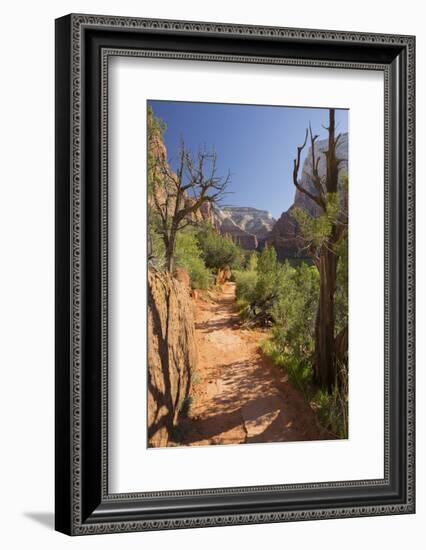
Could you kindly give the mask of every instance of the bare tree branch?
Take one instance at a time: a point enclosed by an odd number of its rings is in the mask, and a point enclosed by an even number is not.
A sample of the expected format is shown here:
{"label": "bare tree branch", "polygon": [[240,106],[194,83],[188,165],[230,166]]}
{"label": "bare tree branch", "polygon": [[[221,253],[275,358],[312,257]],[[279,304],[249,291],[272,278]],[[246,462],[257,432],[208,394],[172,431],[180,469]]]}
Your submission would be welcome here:
{"label": "bare tree branch", "polygon": [[225,178],[217,176],[217,153],[199,149],[197,156],[192,155],[182,139],[179,154],[177,173],[172,172],[166,159],[158,158],[154,167],[153,188],[152,195],[155,209],[159,216],[160,226],[159,231],[162,236],[166,249],[166,262],[168,271],[173,271],[176,238],[177,232],[194,223],[194,214],[199,211],[203,204],[208,203],[213,205],[218,202],[225,193],[230,180],[230,173]]}
{"label": "bare tree branch", "polygon": [[320,156],[316,157],[315,143],[319,136],[317,134],[313,136],[311,125],[309,122],[309,130],[311,141],[312,168],[312,174],[311,178],[314,185],[319,195],[318,195],[321,202],[321,206],[325,211],[326,202],[323,194],[324,192],[321,179],[318,170],[319,166]]}
{"label": "bare tree branch", "polygon": [[297,157],[294,161],[293,176],[293,182],[296,188],[307,196],[319,206],[324,209],[321,198],[320,196],[316,196],[311,193],[301,185],[298,181],[298,174],[300,166],[300,161],[301,153],[306,145],[308,137],[308,128],[305,134],[305,138],[303,144],[297,147]]}

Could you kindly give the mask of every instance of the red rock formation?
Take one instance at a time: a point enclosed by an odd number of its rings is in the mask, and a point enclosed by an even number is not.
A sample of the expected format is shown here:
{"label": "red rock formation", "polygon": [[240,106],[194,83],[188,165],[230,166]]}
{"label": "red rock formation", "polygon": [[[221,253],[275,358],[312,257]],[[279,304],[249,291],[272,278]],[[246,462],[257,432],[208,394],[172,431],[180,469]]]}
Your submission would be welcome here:
{"label": "red rock formation", "polygon": [[176,267],[175,270],[174,276],[176,280],[180,282],[185,288],[190,289],[191,283],[191,279],[189,273],[184,269],[180,267]]}
{"label": "red rock formation", "polygon": [[218,272],[215,278],[215,284],[218,285],[222,285],[229,281],[231,277],[231,271],[229,267],[225,267],[218,270]]}
{"label": "red rock formation", "polygon": [[223,206],[220,210],[221,219],[228,218],[241,229],[247,232],[247,233],[255,235],[258,239],[265,238],[274,225],[275,220],[268,211],[250,207],[228,206]]}
{"label": "red rock formation", "polygon": [[[216,215],[215,211],[210,202],[205,202],[201,204],[199,209],[191,214],[191,221],[195,223],[199,223],[206,222],[210,224],[213,228],[219,231],[219,220]],[[194,203],[194,199],[187,197],[185,199],[185,205],[188,206]]]}
{"label": "red rock formation", "polygon": [[148,434],[149,446],[156,447],[167,446],[173,429],[177,422],[180,408],[182,403],[189,395],[191,380],[191,370],[195,368],[197,360],[197,352],[195,334],[193,305],[187,287],[168,274],[149,269],[148,274]]}
{"label": "red rock formation", "polygon": [[212,227],[219,231],[220,221],[215,211],[210,202],[206,202],[201,205],[199,211],[201,216],[203,220],[211,224]]}
{"label": "red rock formation", "polygon": [[[277,252],[277,255],[280,260],[291,257],[303,257],[304,240],[301,235],[299,225],[292,215],[293,206],[288,211],[283,213],[274,226],[266,240],[267,244],[274,246]],[[305,256],[308,255],[306,251]]]}
{"label": "red rock formation", "polygon": [[245,231],[238,226],[229,218],[225,218],[222,222],[220,228],[221,234],[230,238],[237,244],[243,248],[249,250],[255,250],[258,246],[258,241],[256,236]]}

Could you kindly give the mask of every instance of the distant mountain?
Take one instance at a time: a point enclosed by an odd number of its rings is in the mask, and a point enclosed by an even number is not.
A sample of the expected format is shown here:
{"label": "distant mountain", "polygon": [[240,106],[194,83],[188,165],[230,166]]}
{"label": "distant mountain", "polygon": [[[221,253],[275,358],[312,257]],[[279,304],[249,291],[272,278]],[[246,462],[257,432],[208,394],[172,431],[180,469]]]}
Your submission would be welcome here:
{"label": "distant mountain", "polygon": [[[304,241],[301,235],[299,226],[292,215],[292,210],[297,207],[305,210],[315,217],[319,215],[319,207],[305,194],[295,189],[295,197],[293,205],[285,212],[281,215],[269,234],[266,239],[267,243],[274,246],[280,259],[302,257],[308,255],[303,249],[304,245]],[[308,154],[304,162],[301,176],[299,182],[302,186],[315,195],[317,194],[313,183],[310,176],[312,172],[311,148],[309,148]],[[338,143],[336,151],[337,157],[344,159],[339,166],[339,175],[348,171],[348,134],[344,133],[341,137]],[[322,140],[316,143],[316,153],[319,158],[318,172],[321,177],[326,175],[326,162],[324,152],[328,147],[328,140]]]}
{"label": "distant mountain", "polygon": [[215,207],[216,218],[218,221],[219,230],[221,234],[229,236],[243,248],[251,250],[257,249],[270,233],[276,221],[268,211],[258,209],[249,207],[225,206],[220,208]]}
{"label": "distant mountain", "polygon": [[268,211],[249,207],[226,206],[221,208],[221,212],[224,217],[228,217],[230,219],[243,230],[253,234],[260,238],[266,237],[276,221]]}

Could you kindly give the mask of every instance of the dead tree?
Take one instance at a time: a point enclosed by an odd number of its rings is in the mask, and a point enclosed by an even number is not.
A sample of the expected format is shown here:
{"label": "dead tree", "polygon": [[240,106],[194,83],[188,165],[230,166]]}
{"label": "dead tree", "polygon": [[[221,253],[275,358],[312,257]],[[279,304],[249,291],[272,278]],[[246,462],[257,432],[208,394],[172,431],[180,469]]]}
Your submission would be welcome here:
{"label": "dead tree", "polygon": [[[336,380],[335,333],[335,310],[334,306],[338,257],[336,249],[338,244],[344,239],[347,233],[347,209],[344,202],[338,197],[338,185],[339,165],[344,159],[337,158],[335,150],[342,134],[335,136],[335,110],[330,108],[329,113],[328,140],[328,148],[324,152],[326,163],[326,176],[320,177],[318,170],[320,158],[314,146],[319,135],[313,135],[311,125],[306,131],[304,143],[297,148],[297,157],[294,161],[293,182],[296,188],[303,193],[319,207],[320,215],[327,216],[329,222],[327,234],[318,241],[309,243],[309,248],[319,271],[320,279],[320,291],[315,330],[315,353],[314,366],[315,378],[319,384],[331,390]],[[299,183],[298,176],[300,165],[301,154],[310,136],[311,152],[311,172],[310,177],[315,191],[311,192]],[[338,206],[336,214],[336,201]]]}
{"label": "dead tree", "polygon": [[176,173],[171,170],[166,158],[160,155],[156,156],[152,166],[152,180],[151,191],[155,215],[157,219],[156,227],[165,245],[165,257],[166,271],[174,272],[176,241],[178,232],[195,222],[196,216],[203,204],[208,203],[212,205],[218,202],[225,193],[230,180],[230,174],[224,178],[217,176],[217,162],[216,153],[201,150],[194,157],[182,142],[180,149],[178,167]]}

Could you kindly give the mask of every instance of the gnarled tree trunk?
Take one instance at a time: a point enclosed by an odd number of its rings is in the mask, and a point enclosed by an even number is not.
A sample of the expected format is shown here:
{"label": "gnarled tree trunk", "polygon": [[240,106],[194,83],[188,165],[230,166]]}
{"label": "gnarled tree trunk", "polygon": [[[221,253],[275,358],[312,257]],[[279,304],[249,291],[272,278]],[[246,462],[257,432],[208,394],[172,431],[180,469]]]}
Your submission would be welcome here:
{"label": "gnarled tree trunk", "polygon": [[[347,214],[340,206],[338,216],[334,212],[338,190],[338,177],[339,163],[343,160],[336,157],[336,149],[340,136],[335,137],[335,110],[330,108],[329,113],[328,142],[328,149],[324,153],[326,157],[326,178],[321,178],[318,171],[319,156],[316,156],[315,145],[318,135],[313,135],[311,126],[306,130],[305,139],[303,145],[297,148],[297,157],[294,161],[293,182],[297,189],[311,199],[320,209],[331,225],[329,233],[322,244],[311,242],[312,250],[320,276],[320,292],[315,331],[315,359],[314,370],[317,383],[331,391],[333,386],[336,382],[335,329],[335,307],[334,307],[338,258],[336,252],[337,245],[347,233]],[[307,142],[309,134],[311,139],[312,171],[311,178],[316,192],[311,192],[299,183],[298,176],[301,158],[301,153]]]}
{"label": "gnarled tree trunk", "polygon": [[316,322],[315,355],[315,373],[317,381],[320,385],[331,389],[336,379],[336,363],[334,349],[334,338],[335,322],[334,299],[336,285],[337,263],[337,258],[334,252],[325,248],[321,254],[319,260],[320,286],[319,304]]}

